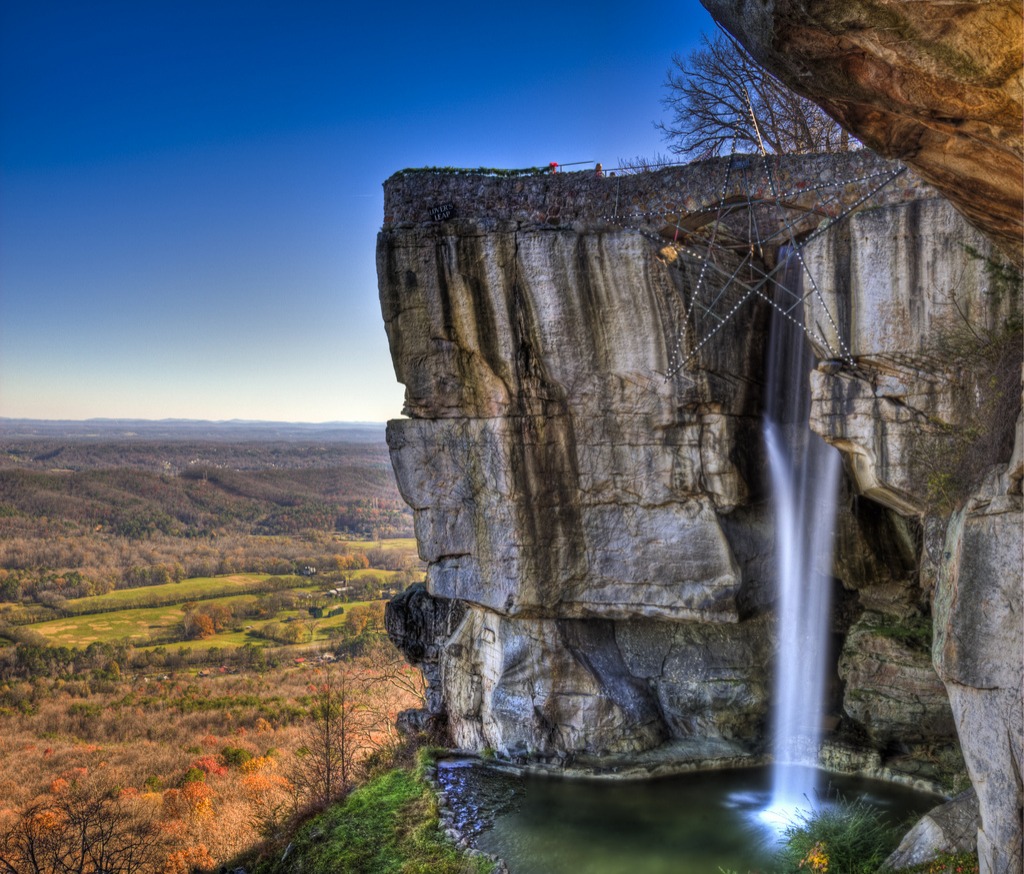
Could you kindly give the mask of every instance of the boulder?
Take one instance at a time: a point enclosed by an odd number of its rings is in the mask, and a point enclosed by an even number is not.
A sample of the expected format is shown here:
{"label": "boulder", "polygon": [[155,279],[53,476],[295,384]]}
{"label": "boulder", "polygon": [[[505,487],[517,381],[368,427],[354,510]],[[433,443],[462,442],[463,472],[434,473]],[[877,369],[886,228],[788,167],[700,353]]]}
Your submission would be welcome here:
{"label": "boulder", "polygon": [[844,683],[843,709],[846,716],[860,724],[880,749],[895,744],[951,741],[957,736],[946,692],[932,664],[928,645],[930,641],[930,619],[923,617],[913,619],[866,613],[854,626],[846,637],[839,663],[839,674]]}
{"label": "boulder", "polygon": [[947,802],[934,808],[918,821],[883,865],[883,870],[893,871],[925,864],[941,854],[968,853],[976,851],[979,816],[978,799],[973,789],[968,789]]}

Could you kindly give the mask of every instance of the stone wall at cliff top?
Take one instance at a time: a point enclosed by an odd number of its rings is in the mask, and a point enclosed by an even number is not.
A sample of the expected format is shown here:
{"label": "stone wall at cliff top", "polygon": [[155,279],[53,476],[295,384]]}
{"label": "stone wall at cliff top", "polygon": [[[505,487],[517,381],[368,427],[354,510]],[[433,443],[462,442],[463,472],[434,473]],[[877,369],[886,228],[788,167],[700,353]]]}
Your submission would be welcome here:
{"label": "stone wall at cliff top", "polygon": [[[661,214],[666,204],[699,216],[704,208],[712,209],[721,200],[772,195],[771,183],[763,177],[762,161],[755,156],[739,156],[727,174],[728,159],[712,159],[652,172],[623,174],[612,171],[598,178],[592,170],[506,177],[433,172],[429,168],[400,171],[385,182],[384,228],[388,230],[436,224],[431,211],[436,207],[451,203],[451,217],[514,222],[551,228],[579,226],[591,231],[619,227],[627,216]],[[777,190],[788,193],[787,201],[810,203],[814,183],[840,180],[847,184],[842,195],[816,221],[837,214],[865,192],[864,181],[901,169],[899,164],[883,160],[868,150],[832,155],[772,156],[769,162]],[[874,206],[936,196],[934,191],[909,170],[870,199]]]}
{"label": "stone wall at cliff top", "polygon": [[[459,746],[529,756],[639,751],[675,738],[726,739],[756,751],[764,741],[772,642],[772,527],[764,492],[761,401],[767,303],[753,303],[728,321],[687,372],[668,377],[670,354],[698,268],[661,258],[657,241],[667,221],[694,228],[707,220],[722,193],[722,161],[625,177],[564,174],[508,179],[421,173],[399,174],[385,184],[385,225],[377,242],[381,302],[398,379],[406,385],[406,419],[389,422],[388,438],[399,486],[414,511],[420,552],[427,565],[427,592],[403,599],[390,608],[392,635],[428,673],[431,708]],[[832,575],[850,592],[836,630],[842,637],[866,610],[901,615],[923,609],[916,576],[920,530],[852,494],[841,512],[842,545]],[[853,732],[889,749],[899,747],[901,727],[949,707],[925,654],[880,645],[863,621],[864,661],[843,649],[856,699],[846,697],[836,672],[833,717]],[[822,179],[863,180],[892,169],[866,152],[844,156],[774,159],[775,178],[796,193]],[[903,176],[863,206],[899,211],[934,194],[911,176]],[[850,204],[864,195],[864,181],[840,188]],[[807,230],[827,216],[810,211],[799,219]],[[626,211],[647,226],[626,228],[618,221]],[[870,702],[887,699],[884,716]]]}

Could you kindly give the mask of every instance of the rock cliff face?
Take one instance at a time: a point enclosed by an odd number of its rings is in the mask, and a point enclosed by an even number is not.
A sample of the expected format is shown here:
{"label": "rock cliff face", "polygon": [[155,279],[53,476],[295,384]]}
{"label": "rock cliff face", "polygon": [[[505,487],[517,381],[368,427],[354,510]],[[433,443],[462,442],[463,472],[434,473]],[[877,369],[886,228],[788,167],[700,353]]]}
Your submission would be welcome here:
{"label": "rock cliff face", "polygon": [[[508,180],[428,174],[393,177],[385,186],[385,225],[377,242],[381,303],[398,378],[406,385],[406,419],[389,422],[388,439],[400,488],[413,510],[428,581],[388,607],[391,636],[428,675],[430,716],[458,746],[532,758],[639,752],[673,740],[731,741],[755,753],[764,745],[773,647],[773,532],[765,488],[761,427],[767,302],[751,303],[725,321],[691,366],[672,376],[671,349],[695,307],[680,304],[696,293],[709,308],[716,289],[696,282],[700,267],[665,257],[664,204],[675,202],[699,224],[702,200],[721,196],[721,168],[712,163],[613,180],[574,174]],[[994,259],[992,246],[920,181],[904,177],[804,248],[821,296],[808,296],[807,323],[822,324],[821,301],[840,316],[832,330],[851,352],[850,363],[824,362],[811,374],[812,424],[844,457],[846,473],[833,571],[837,595],[831,715],[836,736],[872,749],[891,767],[929,777],[927,761],[955,749],[955,716],[980,801],[984,850],[997,860],[1013,838],[1012,805],[1020,805],[1020,449],[1008,469],[1020,396],[1020,283]],[[778,162],[776,172],[796,191],[827,174],[858,180],[880,165],[866,154]],[[980,454],[995,467],[984,486],[959,459]],[[627,204],[632,214],[653,215],[647,227],[627,229],[615,220]],[[998,407],[990,434],[970,431],[971,416]],[[974,621],[982,615],[996,642],[983,644]],[[976,732],[997,755],[987,756],[964,731]],[[859,201],[864,187],[851,182],[841,197]],[[809,232],[824,216],[810,211],[801,220]],[[931,597],[939,624],[931,640]]]}
{"label": "rock cliff face", "polygon": [[972,223],[998,240],[1005,254],[1021,263],[1024,138],[1022,111],[1024,25],[1020,3],[1005,0],[965,2],[882,0],[702,0],[703,5],[765,65],[795,90],[811,98],[878,153],[903,160],[947,196]]}
{"label": "rock cliff face", "polygon": [[[877,0],[701,0],[711,14],[790,87],[812,99],[880,154],[902,159],[933,184],[1019,268],[1024,261],[1024,127],[1022,123],[1024,20],[1020,3],[997,0],[977,3]],[[960,374],[935,363],[934,321],[953,315],[948,305],[989,339],[1008,308],[1020,307],[1019,285],[1001,300],[981,299],[950,287],[945,297],[890,295],[885,281],[908,274],[898,266],[939,264],[910,242],[883,246],[902,261],[878,272],[881,295],[857,279],[863,299],[894,306],[895,319],[876,320],[889,336],[873,336],[870,323],[859,326],[862,354],[882,354],[869,378],[818,379],[815,392],[821,401],[817,424],[844,453],[862,491],[908,515],[926,510],[925,492],[950,485],[954,463],[969,471],[955,490],[961,502],[966,484],[977,481],[977,464],[1007,461],[1005,410],[1020,384],[996,355],[982,365],[978,355],[967,369],[976,383],[965,388]],[[975,495],[951,526],[946,550],[940,547],[942,523],[929,519],[922,573],[925,583],[939,579],[937,641],[935,661],[953,702],[961,737],[972,739],[965,749],[980,804],[979,852],[983,872],[1021,871],[1021,599],[1020,492],[1021,426],[1018,421],[1015,452],[1000,478]],[[994,649],[974,632],[968,602],[950,593],[961,585],[963,530],[986,532],[972,542],[970,570],[983,573],[987,582],[972,581],[983,603],[993,603],[1004,620]],[[962,439],[956,452],[929,430],[929,416],[941,408],[940,425],[966,435],[991,426],[998,442]],[[1005,671],[963,670],[964,652],[997,651]],[[982,385],[977,376],[995,370],[998,385]],[[953,225],[945,250],[964,242]],[[967,643],[950,650],[953,625]],[[958,274],[946,271],[934,278],[951,286]],[[958,357],[964,361],[961,323]],[[936,456],[945,460],[942,471],[933,463]],[[984,698],[988,716],[978,716]],[[996,398],[986,406],[976,398]]]}
{"label": "rock cliff face", "polygon": [[[935,623],[932,659],[946,690],[980,807],[979,854],[984,872],[1021,871],[1021,766],[1024,743],[1024,646],[1022,608],[1021,389],[1021,291],[1019,275],[1000,267],[977,236],[944,203],[914,203],[903,208],[866,211],[851,218],[849,235],[812,246],[806,257],[849,267],[822,287],[822,300],[849,313],[849,343],[858,365],[838,373],[812,373],[812,427],[842,452],[858,492],[922,524],[921,591],[931,593]],[[855,629],[846,642],[858,652],[847,665],[847,694],[860,685],[847,707],[875,736],[881,730],[906,737],[907,727],[893,725],[886,686],[894,669],[903,683],[910,675],[891,654],[853,644],[862,631]],[[937,688],[920,698],[919,726],[941,725],[947,717],[934,710]],[[878,651],[883,663],[862,665],[864,652]]]}
{"label": "rock cliff face", "polygon": [[983,872],[1018,872],[1022,870],[1022,763],[1024,759],[1024,709],[1021,702],[1024,685],[1024,634],[1022,630],[1022,504],[1019,480],[998,469],[950,521],[935,597],[936,631],[932,657],[946,687],[963,744],[966,762],[979,802],[981,824],[978,833],[978,850]]}

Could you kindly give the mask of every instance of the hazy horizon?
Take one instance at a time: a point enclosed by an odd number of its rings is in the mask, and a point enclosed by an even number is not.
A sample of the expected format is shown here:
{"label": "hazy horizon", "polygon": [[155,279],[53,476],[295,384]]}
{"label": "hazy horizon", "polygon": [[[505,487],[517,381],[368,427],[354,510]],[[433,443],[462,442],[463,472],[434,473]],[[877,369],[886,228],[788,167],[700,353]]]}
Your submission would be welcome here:
{"label": "hazy horizon", "polygon": [[0,438],[9,448],[25,441],[111,443],[127,442],[154,443],[192,442],[243,443],[384,443],[386,422],[361,421],[295,422],[276,420],[234,420],[109,418],[73,419],[37,419],[0,417]]}
{"label": "hazy horizon", "polygon": [[278,424],[319,426],[332,425],[349,426],[386,425],[387,420],[338,420],[310,421],[275,419],[209,419],[182,417],[149,418],[143,417],[107,417],[101,416],[82,418],[44,418],[0,416],[0,423],[19,423],[26,422],[55,423],[72,422],[77,423],[104,422],[117,423],[144,422],[149,423],[193,423],[216,424]]}
{"label": "hazy horizon", "polygon": [[0,7],[0,416],[40,419],[175,418],[289,421],[383,421],[401,414],[403,390],[394,377],[377,297],[374,242],[383,217],[382,181],[409,166],[522,167],[593,160],[612,168],[620,160],[665,150],[654,122],[662,117],[662,86],[673,52],[686,52],[714,25],[696,0],[681,2],[669,22],[623,13],[620,4],[597,3],[578,15],[529,1],[507,9],[459,2],[439,10],[414,3],[353,8],[311,0],[294,4],[154,0],[150,3],[53,1]]}

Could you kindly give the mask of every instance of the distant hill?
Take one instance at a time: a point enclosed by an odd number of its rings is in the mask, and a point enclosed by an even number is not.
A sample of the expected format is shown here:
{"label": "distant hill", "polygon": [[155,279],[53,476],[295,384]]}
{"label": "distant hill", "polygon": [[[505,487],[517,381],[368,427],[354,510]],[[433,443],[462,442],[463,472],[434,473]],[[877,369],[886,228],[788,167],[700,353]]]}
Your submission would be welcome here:
{"label": "distant hill", "polygon": [[247,441],[361,443],[384,443],[385,423],[354,422],[298,423],[240,420],[216,421],[181,419],[150,420],[138,419],[40,420],[0,417],[0,439],[97,440],[104,441],[142,439],[146,440],[243,442]]}
{"label": "distant hill", "polygon": [[[412,518],[396,487],[382,423],[347,423],[211,422],[188,420],[123,420],[51,421],[0,419],[0,540],[21,537],[44,544],[55,535],[49,526],[62,525],[60,533],[84,535],[107,533],[136,539],[158,535],[189,538],[227,532],[247,536],[273,534],[297,535],[306,530],[367,536],[376,531],[383,536],[412,535]],[[0,567],[17,567],[20,562],[0,550]]]}

